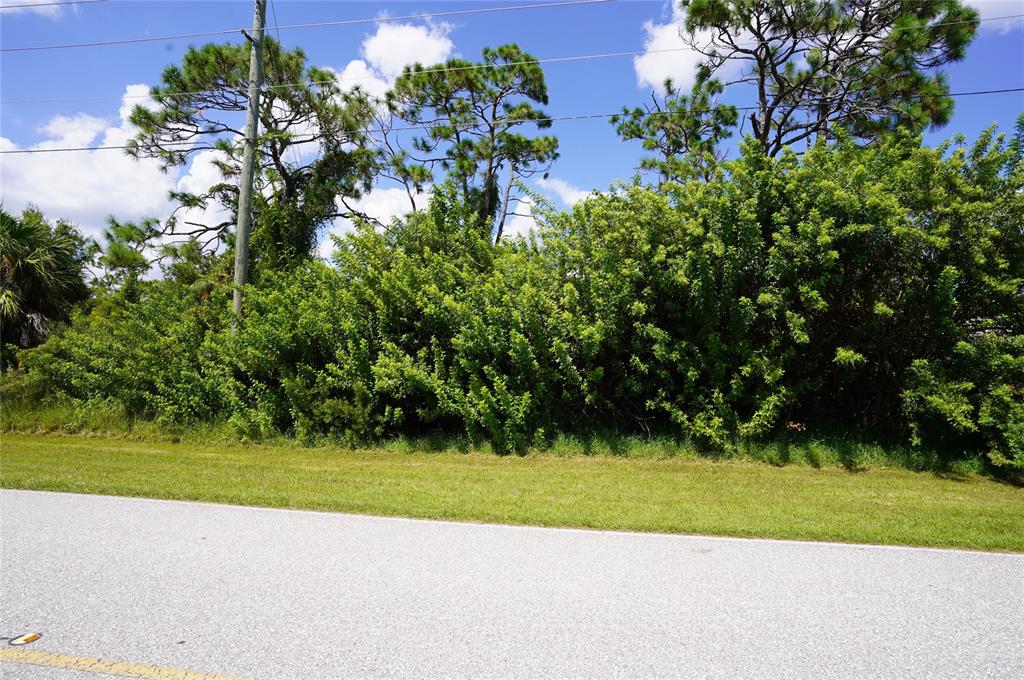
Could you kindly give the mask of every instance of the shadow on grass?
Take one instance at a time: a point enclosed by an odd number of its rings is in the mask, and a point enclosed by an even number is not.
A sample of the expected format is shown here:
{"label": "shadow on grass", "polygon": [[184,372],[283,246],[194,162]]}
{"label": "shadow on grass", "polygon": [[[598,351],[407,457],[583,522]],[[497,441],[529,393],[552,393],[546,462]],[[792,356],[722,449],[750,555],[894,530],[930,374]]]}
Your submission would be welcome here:
{"label": "shadow on grass", "polygon": [[[748,460],[778,467],[805,465],[816,468],[837,466],[856,474],[878,466],[933,473],[937,478],[965,482],[980,474],[1016,487],[1024,487],[1024,471],[993,467],[982,455],[965,451],[949,441],[946,448],[913,447],[900,438],[871,438],[857,432],[835,428],[804,432],[785,432],[767,440],[737,441],[727,447],[709,447],[665,433],[644,435],[625,433],[608,428],[594,428],[557,435],[526,450],[501,454],[523,456],[537,454],[556,457],[587,457],[604,456],[631,459],[661,459]],[[219,443],[340,448],[357,448],[356,444],[323,434],[303,443],[282,433],[261,440],[243,440],[225,423],[200,423],[192,426],[159,424],[128,419],[122,410],[110,403],[14,408],[9,404],[0,404],[0,431],[39,434],[51,433],[181,443],[215,441]],[[438,427],[418,433],[360,445],[393,453],[475,454],[496,455],[496,450],[488,441]]]}
{"label": "shadow on grass", "polygon": [[841,465],[849,472],[861,472],[866,471],[868,467],[863,460],[860,449],[854,443],[847,440],[842,440],[834,445],[837,457]]}

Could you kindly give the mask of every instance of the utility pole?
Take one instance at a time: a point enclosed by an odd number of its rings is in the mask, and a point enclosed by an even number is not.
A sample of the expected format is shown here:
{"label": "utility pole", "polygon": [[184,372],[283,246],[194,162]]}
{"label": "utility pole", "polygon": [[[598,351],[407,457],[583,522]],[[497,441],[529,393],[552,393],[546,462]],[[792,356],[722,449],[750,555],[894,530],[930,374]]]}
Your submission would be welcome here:
{"label": "utility pole", "polygon": [[259,96],[263,77],[263,39],[267,0],[255,0],[252,35],[245,34],[251,43],[248,100],[245,135],[235,238],[235,252],[233,304],[233,311],[236,317],[240,317],[242,308],[242,287],[246,284],[249,260],[249,245],[251,226],[251,209],[258,127]]}

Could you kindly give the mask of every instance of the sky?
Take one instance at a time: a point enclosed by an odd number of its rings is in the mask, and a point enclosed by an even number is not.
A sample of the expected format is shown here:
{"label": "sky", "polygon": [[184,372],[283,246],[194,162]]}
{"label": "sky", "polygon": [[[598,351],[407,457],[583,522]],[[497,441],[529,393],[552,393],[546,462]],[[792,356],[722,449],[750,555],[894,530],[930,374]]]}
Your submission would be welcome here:
{"label": "sky", "polygon": [[[436,63],[455,56],[478,61],[481,48],[514,42],[539,59],[642,50],[642,54],[544,64],[550,102],[543,110],[553,116],[606,113],[641,104],[668,75],[685,87],[692,82],[695,55],[686,52],[654,53],[648,51],[683,47],[677,29],[684,16],[671,2],[638,0],[425,19],[397,19],[402,16],[527,4],[530,0],[375,2],[331,0],[272,0],[267,25],[323,22],[347,19],[393,17],[389,22],[283,30],[279,36],[286,48],[302,47],[313,64],[331,69],[372,92],[383,92],[408,62]],[[235,35],[73,49],[1,53],[0,60],[0,150],[122,144],[133,135],[127,117],[135,103],[147,103],[146,94],[168,64],[178,63],[188,47],[210,40],[240,42]],[[16,212],[33,203],[49,217],[74,220],[87,235],[99,236],[109,214],[123,221],[166,216],[172,208],[167,191],[202,188],[218,181],[211,154],[198,154],[190,167],[162,173],[153,161],[133,161],[118,150],[86,152],[0,155],[0,199],[5,210]],[[0,45],[12,47],[156,36],[247,27],[252,23],[252,0],[212,2],[204,0],[111,0],[86,4],[0,10]],[[638,145],[621,141],[606,119],[555,122],[551,132],[560,139],[560,154],[547,179],[534,178],[532,187],[562,208],[618,180],[632,177],[641,154]],[[952,92],[1024,86],[1024,18],[985,21],[963,61],[945,67]],[[992,123],[1009,132],[1024,107],[1024,98],[1018,93],[957,98],[951,123],[927,134],[928,143],[938,143],[960,132],[970,139]],[[366,212],[385,220],[406,206],[398,189],[382,185],[358,203]],[[1024,0],[969,0],[987,18],[1024,13]],[[738,105],[750,104],[750,92],[732,87],[721,100]],[[521,233],[532,225],[530,218],[517,218],[510,231]],[[211,223],[220,216],[212,209],[196,219]],[[1,6],[53,0],[0,0]],[[76,101],[8,102],[60,98]],[[342,232],[348,226],[342,222],[331,229]]]}

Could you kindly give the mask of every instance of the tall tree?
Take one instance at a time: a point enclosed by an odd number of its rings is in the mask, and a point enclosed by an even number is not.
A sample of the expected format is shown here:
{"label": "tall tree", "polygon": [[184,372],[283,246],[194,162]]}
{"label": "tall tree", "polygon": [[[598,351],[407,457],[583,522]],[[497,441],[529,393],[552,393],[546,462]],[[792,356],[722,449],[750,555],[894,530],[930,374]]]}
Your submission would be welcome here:
{"label": "tall tree", "polygon": [[[386,172],[406,186],[411,196],[434,177],[435,168],[443,169],[462,191],[464,199],[474,206],[484,228],[489,228],[496,241],[500,240],[507,219],[518,201],[517,182],[537,173],[546,173],[557,156],[558,140],[551,136],[530,137],[518,131],[528,126],[546,130],[552,124],[545,113],[533,105],[549,103],[543,71],[532,56],[512,43],[495,48],[484,48],[480,64],[454,58],[440,65],[425,67],[419,64],[406,68],[387,97],[387,104],[395,119],[391,131],[385,131],[383,144]],[[425,131],[415,137],[410,151],[398,145],[392,132],[403,127],[422,127]]]}
{"label": "tall tree", "polygon": [[611,121],[622,139],[641,141],[645,151],[653,152],[640,160],[640,170],[656,172],[660,183],[685,181],[697,177],[707,179],[723,156],[718,145],[732,134],[738,115],[735,107],[714,102],[714,97],[723,92],[719,81],[711,80],[696,83],[689,96],[682,94],[670,78],[664,82],[665,95],[651,94],[651,103],[642,107],[624,108],[623,113],[612,117]]}
{"label": "tall tree", "polygon": [[66,319],[74,305],[88,297],[89,289],[85,282],[86,265],[88,258],[88,243],[72,224],[61,221],[52,226],[37,209],[28,209],[16,217],[0,208],[0,336],[2,363],[8,364],[7,346],[30,347],[44,339],[48,322]]}
{"label": "tall tree", "polygon": [[[772,157],[786,146],[827,136],[832,125],[847,127],[856,136],[869,139],[898,126],[918,131],[948,122],[953,106],[941,67],[962,58],[978,27],[978,12],[958,0],[796,0],[790,3],[773,0],[680,0],[680,6],[687,13],[682,37],[705,58],[698,70],[698,83],[717,78],[725,85],[744,84],[753,85],[756,109],[747,116],[751,133]],[[739,76],[728,77],[739,66]]]}
{"label": "tall tree", "polygon": [[[367,129],[373,118],[372,104],[360,90],[342,91],[331,72],[310,66],[302,49],[286,51],[273,39],[265,37],[265,84],[259,107],[260,133],[253,209],[256,219],[252,242],[254,265],[284,266],[309,254],[320,227],[340,214],[335,201],[336,196],[356,197],[371,185],[374,154],[366,147]],[[160,230],[161,240],[199,239],[202,249],[214,249],[221,243],[230,243],[237,207],[239,173],[243,146],[242,117],[248,102],[249,45],[210,44],[188,50],[180,65],[172,65],[163,72],[162,83],[150,92],[156,106],[136,106],[130,119],[140,130],[129,144],[130,155],[159,159],[165,168],[184,165],[201,150],[221,151],[215,162],[223,178],[202,191],[171,193],[179,208]],[[182,220],[188,209],[219,205],[228,209],[230,216],[216,224]]]}

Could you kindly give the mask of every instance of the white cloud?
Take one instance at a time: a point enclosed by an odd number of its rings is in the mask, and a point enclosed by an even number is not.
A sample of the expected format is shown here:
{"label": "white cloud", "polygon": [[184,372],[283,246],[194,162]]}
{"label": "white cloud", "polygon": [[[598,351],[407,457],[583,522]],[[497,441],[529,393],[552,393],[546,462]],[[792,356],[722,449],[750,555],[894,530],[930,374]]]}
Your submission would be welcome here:
{"label": "white cloud", "polygon": [[340,73],[332,69],[328,69],[337,74],[341,89],[346,91],[358,86],[373,97],[382,98],[390,88],[389,83],[385,80],[370,66],[362,59],[350,61]]}
{"label": "white cloud", "polygon": [[639,86],[652,88],[660,92],[664,91],[664,81],[670,77],[678,87],[685,90],[689,89],[695,81],[696,69],[703,57],[695,50],[689,49],[680,34],[684,21],[685,15],[682,9],[673,4],[671,19],[667,23],[645,22],[643,28],[645,33],[644,54],[634,57],[634,68]]}
{"label": "white cloud", "polygon": [[[155,159],[134,160],[119,149],[94,151],[80,151],[27,154],[7,154],[0,157],[0,191],[5,209],[17,212],[31,204],[36,205],[51,219],[63,218],[77,223],[85,234],[96,237],[102,233],[109,214],[125,221],[135,221],[149,217],[166,218],[174,208],[168,197],[170,189],[203,191],[222,179],[212,162],[218,152],[206,151],[198,154],[187,172],[173,169],[165,173]],[[154,105],[146,96],[150,88],[143,84],[129,84],[125,89],[116,121],[85,114],[55,116],[39,128],[45,140],[21,147],[8,138],[0,137],[0,150],[39,150],[64,147],[101,146],[119,146],[128,141],[136,131],[128,119],[135,104]],[[222,208],[213,205],[204,215],[202,211],[190,211],[185,219],[213,224],[224,218]]]}
{"label": "white cloud", "polygon": [[199,194],[205,192],[212,186],[223,181],[222,175],[216,164],[217,160],[222,162],[227,160],[227,154],[219,150],[204,150],[194,156],[189,173],[178,180],[175,188],[179,191]]}
{"label": "white cloud", "polygon": [[381,23],[375,32],[364,39],[361,49],[363,58],[351,61],[339,72],[331,68],[338,76],[342,89],[347,90],[359,85],[372,96],[383,97],[407,64],[421,63],[428,66],[445,61],[452,55],[454,45],[447,35],[451,28],[448,24],[419,25],[396,23]]}
{"label": "white cloud", "polygon": [[[703,59],[702,55],[689,47],[688,41],[684,40],[681,33],[684,29],[685,11],[673,2],[670,19],[665,23],[650,21],[644,23],[645,40],[644,45],[645,53],[633,58],[638,86],[651,88],[663,94],[665,79],[671,78],[675,86],[684,91],[689,90],[695,82],[697,68]],[[738,75],[744,66],[740,59],[724,63],[716,72],[716,77],[724,81]],[[695,38],[699,45],[709,43],[712,33],[708,32],[697,32]],[[742,43],[743,35],[736,37]]]}
{"label": "white cloud", "polygon": [[[189,172],[178,179],[175,187],[177,191],[198,194],[205,193],[213,186],[224,181],[223,175],[215,162],[227,160],[227,154],[218,150],[204,150],[195,155],[192,160]],[[197,223],[212,227],[229,219],[232,213],[229,209],[216,202],[210,202],[205,210],[196,208],[189,209],[181,212],[178,218],[181,224],[188,222]]]}
{"label": "white cloud", "polygon": [[123,125],[128,125],[131,114],[136,105],[154,111],[158,109],[159,105],[150,95],[151,88],[145,84],[129,84],[126,87],[119,110],[119,116]]}
{"label": "white cloud", "polygon": [[[63,15],[64,8],[56,4],[37,4],[46,0],[0,0],[0,7],[4,16],[9,16],[22,13],[29,13],[42,15],[51,18],[57,18]],[[22,7],[19,5],[36,5]],[[59,0],[51,0],[56,3]]]}
{"label": "white cloud", "polygon": [[587,190],[581,189],[561,179],[548,177],[537,180],[537,185],[544,189],[554,193],[561,201],[565,206],[570,207],[576,203],[587,198],[593,192]]}
{"label": "white cloud", "polygon": [[[968,4],[978,9],[982,19],[992,19],[996,17],[1001,17],[1024,14],[1024,4],[1019,0],[969,0]],[[1012,19],[983,21],[980,26],[980,30],[1005,33],[1024,27],[1024,17],[1016,17]]]}
{"label": "white cloud", "polygon": [[[401,217],[412,211],[412,205],[404,188],[397,187],[377,188],[369,192],[361,198],[348,202],[353,208],[387,225],[395,217]],[[431,194],[427,191],[416,196],[417,207],[422,208],[426,206]]]}
{"label": "white cloud", "polygon": [[85,114],[79,114],[72,116],[56,116],[39,128],[39,132],[48,135],[48,140],[40,144],[39,148],[58,148],[68,146],[87,146],[102,132],[108,127],[108,123],[105,119]]}
{"label": "white cloud", "polygon": [[[0,161],[0,185],[6,210],[18,211],[34,203],[50,218],[65,218],[77,223],[87,235],[97,236],[103,230],[107,216],[113,214],[121,219],[132,220],[167,214],[169,207],[167,193],[174,185],[175,177],[162,172],[156,160],[134,160],[119,150],[103,150],[4,155]],[[125,98],[122,102],[118,121],[112,124],[108,120],[84,114],[54,117],[39,129],[47,139],[22,148],[10,140],[0,137],[0,145],[5,150],[24,148],[37,150],[70,146],[121,145],[132,136],[133,130],[127,119],[128,104],[136,101]],[[130,96],[149,89],[144,85],[129,85],[124,93]]]}
{"label": "white cloud", "polygon": [[451,26],[444,24],[423,26],[408,24],[384,23],[379,26],[375,34],[364,40],[362,47],[363,54],[369,63],[390,81],[395,79],[406,65],[419,62],[428,65],[444,61],[451,53],[454,47],[452,42],[447,36]]}

